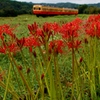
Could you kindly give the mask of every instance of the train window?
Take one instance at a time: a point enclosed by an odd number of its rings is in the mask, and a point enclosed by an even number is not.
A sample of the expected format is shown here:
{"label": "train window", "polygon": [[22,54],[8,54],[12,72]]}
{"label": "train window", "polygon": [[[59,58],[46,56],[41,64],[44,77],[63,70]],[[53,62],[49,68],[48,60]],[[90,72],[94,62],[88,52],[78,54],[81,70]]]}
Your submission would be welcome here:
{"label": "train window", "polygon": [[38,9],[41,10],[41,8]]}
{"label": "train window", "polygon": [[41,8],[38,8],[34,7],[34,10],[41,10]]}

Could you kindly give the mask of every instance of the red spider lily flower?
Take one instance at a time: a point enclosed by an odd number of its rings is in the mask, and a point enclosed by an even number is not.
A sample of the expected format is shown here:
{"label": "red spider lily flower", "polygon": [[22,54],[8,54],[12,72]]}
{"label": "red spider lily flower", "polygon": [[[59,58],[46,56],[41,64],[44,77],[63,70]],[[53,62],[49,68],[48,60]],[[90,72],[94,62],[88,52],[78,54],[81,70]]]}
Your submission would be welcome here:
{"label": "red spider lily flower", "polygon": [[44,37],[44,34],[42,29],[40,28],[38,28],[35,34],[38,38],[39,36]]}
{"label": "red spider lily flower", "polygon": [[95,22],[91,23],[92,24],[88,27],[87,27],[85,31],[87,32],[85,33],[92,37],[96,36],[100,38],[100,22]]}
{"label": "red spider lily flower", "polygon": [[44,44],[45,42],[45,35],[43,31],[43,30],[44,29],[38,28],[35,34],[35,38],[39,38],[38,39],[41,44]]}
{"label": "red spider lily flower", "polygon": [[54,36],[55,34],[59,33],[60,29],[60,27],[58,23],[54,22],[55,23],[44,23],[43,28],[43,34],[44,32],[47,37],[48,35],[48,41],[50,38],[50,36]]}
{"label": "red spider lily flower", "polygon": [[5,47],[0,47],[0,53],[4,53],[5,55],[6,51]]}
{"label": "red spider lily flower", "polygon": [[51,23],[47,23],[47,22],[43,24],[43,29],[42,27],[44,33],[45,31],[47,33],[51,31]]}
{"label": "red spider lily flower", "polygon": [[86,24],[84,26],[86,34],[87,34],[92,37],[96,36],[100,38],[100,14],[98,15],[91,15],[86,22]]}
{"label": "red spider lily flower", "polygon": [[30,32],[30,34],[34,34],[34,33],[38,28],[38,26],[36,22],[32,23],[34,24],[28,25],[28,28]]}
{"label": "red spider lily flower", "polygon": [[14,53],[19,51],[20,50],[16,43],[11,43],[10,45],[6,47],[9,51]]}
{"label": "red spider lily flower", "polygon": [[70,39],[73,37],[74,39],[74,37],[78,37],[78,32],[80,29],[80,25],[82,21],[80,19],[76,19],[73,21],[62,25],[60,32],[63,38]]}
{"label": "red spider lily flower", "polygon": [[40,42],[39,44],[38,39],[34,38],[34,36],[30,36],[23,39],[25,40],[24,45],[24,46],[29,47],[33,47],[31,46],[35,47],[40,46]]}
{"label": "red spider lily flower", "polygon": [[87,20],[87,24],[89,24],[93,22],[97,22],[100,21],[100,14],[96,15],[90,15]]}
{"label": "red spider lily flower", "polygon": [[20,39],[16,38],[16,41],[19,48],[21,49],[24,45],[25,40],[24,37]]}
{"label": "red spider lily flower", "polygon": [[[54,35],[54,32],[52,31],[58,32],[59,25],[56,23],[49,23],[45,22],[42,26],[42,28],[37,27],[38,26],[35,22],[33,25],[28,25],[28,27],[32,35],[33,35],[36,40],[38,40],[38,42],[42,44],[46,44],[47,41],[49,41],[50,37]],[[37,28],[35,30],[34,27],[35,27]]]}
{"label": "red spider lily flower", "polygon": [[1,46],[3,47],[0,47],[0,53],[4,53],[5,55],[6,52],[10,52],[15,53],[19,51],[20,51],[20,49],[17,45],[15,41],[14,43],[7,43],[5,46],[5,44]]}
{"label": "red spider lily flower", "polygon": [[[52,23],[47,23],[47,22],[43,24],[43,28],[42,29],[44,34],[44,38],[47,37],[47,41],[44,42],[44,43],[48,41],[50,38],[50,36],[53,36]],[[43,41],[43,38],[42,39]]]}
{"label": "red spider lily flower", "polygon": [[73,48],[77,49],[81,47],[81,45],[80,47],[81,41],[77,40],[73,42],[71,41],[67,43],[69,49]]}
{"label": "red spider lily flower", "polygon": [[52,50],[56,53],[58,54],[59,53],[63,53],[62,46],[63,48],[64,44],[62,40],[53,40],[55,41],[51,41],[49,44],[49,50],[51,54]]}
{"label": "red spider lily flower", "polygon": [[60,31],[60,27],[58,23],[54,22],[56,23],[52,23],[51,26],[51,30],[53,30],[55,34],[59,32]]}
{"label": "red spider lily flower", "polygon": [[6,25],[1,25],[0,28],[0,38],[3,38],[3,35],[6,34],[10,35],[11,37],[15,37],[15,34],[13,33],[14,29],[10,27],[11,26],[4,24]]}

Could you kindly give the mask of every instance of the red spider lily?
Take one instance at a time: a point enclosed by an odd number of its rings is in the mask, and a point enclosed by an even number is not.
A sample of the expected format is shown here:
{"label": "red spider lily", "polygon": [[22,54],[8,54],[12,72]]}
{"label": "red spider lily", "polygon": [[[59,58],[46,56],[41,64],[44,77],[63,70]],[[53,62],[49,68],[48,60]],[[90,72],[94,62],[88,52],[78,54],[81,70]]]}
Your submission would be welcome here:
{"label": "red spider lily", "polygon": [[93,22],[97,22],[100,21],[100,14],[96,15],[90,15],[87,20],[87,24],[89,24]]}
{"label": "red spider lily", "polygon": [[81,41],[77,40],[75,41],[71,41],[67,43],[69,49],[73,48],[77,49],[81,47],[81,45],[80,47]]}
{"label": "red spider lily", "polygon": [[[28,27],[30,31],[36,40],[38,40],[38,42],[40,42],[42,44],[46,44],[47,41],[49,41],[51,35],[52,37],[54,33],[53,32],[54,29],[57,33],[58,29],[58,24],[54,23],[47,23],[47,22],[43,24],[42,28],[36,27],[36,29],[34,29],[32,25],[29,25]],[[35,26],[37,25],[36,23]],[[55,26],[55,27],[54,28],[54,26]]]}
{"label": "red spider lily", "polygon": [[29,47],[33,47],[31,46],[35,47],[40,46],[40,42],[39,44],[38,39],[34,38],[34,36],[31,36],[24,38],[25,43],[24,41],[24,46]]}
{"label": "red spider lily", "polygon": [[14,43],[10,44],[10,45],[6,47],[9,51],[14,53],[19,51],[20,50],[16,43]]}
{"label": "red spider lily", "polygon": [[45,42],[45,35],[42,29],[40,28],[38,28],[35,34],[35,38],[37,38],[41,44],[44,44]]}
{"label": "red spider lily", "polygon": [[46,22],[46,23],[43,24],[43,29],[42,27],[44,33],[45,31],[47,33],[51,31],[51,24]]}
{"label": "red spider lily", "polygon": [[20,49],[17,45],[15,41],[14,43],[7,43],[5,46],[5,44],[1,46],[3,47],[0,47],[0,53],[4,53],[5,55],[6,52],[10,52],[15,53],[19,51],[20,51]]}
{"label": "red spider lily", "polygon": [[62,40],[53,40],[55,41],[51,41],[49,45],[49,49],[50,53],[53,51],[56,53],[63,53],[62,46],[63,48],[64,44]]}
{"label": "red spider lily", "polygon": [[93,22],[89,25],[91,26],[89,26],[85,29],[86,33],[87,34],[92,37],[96,36],[100,38],[100,22]]}
{"label": "red spider lily", "polygon": [[25,41],[24,37],[20,39],[16,38],[16,40],[17,44],[20,49],[24,46]]}
{"label": "red spider lily", "polygon": [[91,15],[86,22],[86,24],[84,26],[86,34],[87,34],[92,37],[96,36],[100,38],[100,14],[96,15]]}
{"label": "red spider lily", "polygon": [[80,29],[80,25],[82,21],[80,19],[76,19],[73,21],[62,25],[60,32],[61,32],[63,38],[70,39],[73,37],[74,39],[74,37],[78,37],[78,30]]}
{"label": "red spider lily", "polygon": [[52,23],[51,26],[51,30],[53,30],[55,34],[59,32],[60,31],[60,27],[58,23],[54,22],[56,23]]}
{"label": "red spider lily", "polygon": [[[0,48],[0,53],[6,53],[7,51],[12,52],[17,52],[19,49],[15,41],[16,36],[15,35],[13,32],[14,30],[14,28],[12,28],[8,25],[4,24],[6,25],[1,25],[0,28],[0,38],[2,41],[2,45],[1,43],[2,46]],[[9,40],[5,40],[6,35],[10,36]]]}
{"label": "red spider lily", "polygon": [[[44,34],[44,38],[41,39],[44,41],[44,45],[46,42],[49,41],[50,37],[53,36],[52,23],[47,23],[47,22],[43,24],[43,27],[42,29]],[[47,38],[45,39],[45,38]],[[45,41],[46,40],[46,41]]]}
{"label": "red spider lily", "polygon": [[[33,28],[29,29],[32,36],[33,34],[34,38],[35,39],[39,41],[39,42],[44,43],[44,39],[45,35],[44,34],[43,29],[37,27],[36,29]],[[29,26],[32,27],[33,27],[33,25],[33,24]]]}
{"label": "red spider lily", "polygon": [[[74,20],[73,21],[62,25],[62,26],[60,31],[62,36],[65,40],[67,43],[67,45],[69,49],[74,48],[78,49],[80,47],[81,41],[74,38],[78,38],[79,36],[79,32],[81,28],[81,25],[80,25],[82,22],[82,20],[78,18]],[[75,40],[75,41],[74,42],[74,40]]]}
{"label": "red spider lily", "polygon": [[38,26],[36,22],[32,23],[34,24],[28,25],[28,28],[30,32],[30,34],[34,34],[34,33],[38,28]]}
{"label": "red spider lily", "polygon": [[60,28],[59,24],[55,23],[57,22],[53,23],[46,23],[48,22],[44,23],[43,27],[43,31],[47,33],[53,31],[56,33],[58,33]]}
{"label": "red spider lily", "polygon": [[0,47],[0,53],[4,53],[5,55],[6,51],[5,47]]}
{"label": "red spider lily", "polygon": [[15,37],[15,34],[13,33],[14,29],[10,27],[11,26],[4,24],[6,25],[1,25],[0,28],[0,37],[2,40],[4,36],[2,35],[6,34],[12,37]]}
{"label": "red spider lily", "polygon": [[36,31],[35,35],[38,37],[41,36],[39,37],[44,37],[44,34],[42,29],[40,28],[39,27]]}

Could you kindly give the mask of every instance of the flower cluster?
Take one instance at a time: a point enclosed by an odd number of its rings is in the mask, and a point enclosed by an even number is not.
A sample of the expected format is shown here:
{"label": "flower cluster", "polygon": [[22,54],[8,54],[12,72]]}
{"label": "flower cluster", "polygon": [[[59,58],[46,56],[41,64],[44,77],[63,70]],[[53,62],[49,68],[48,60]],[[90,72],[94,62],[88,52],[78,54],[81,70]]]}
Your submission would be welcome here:
{"label": "flower cluster", "polygon": [[6,25],[1,25],[0,28],[0,39],[1,43],[0,46],[1,44],[0,49],[1,54],[2,53],[6,53],[7,51],[10,52],[14,52],[19,51],[19,48],[16,42],[16,37],[14,33],[13,34],[14,29],[10,27],[11,26],[4,24]]}
{"label": "flower cluster", "polygon": [[[91,93],[91,98],[89,98],[94,100],[96,96],[96,87],[97,83],[95,86],[96,81],[100,82],[100,75],[99,60],[97,60],[97,57],[100,58],[97,54],[97,48],[99,53],[99,46],[97,46],[97,39],[100,38],[100,15],[92,15],[86,20],[82,20],[79,18],[77,18],[70,22],[64,23],[61,25],[55,22],[54,23],[50,23],[46,22],[42,25],[38,25],[35,21],[33,24],[28,25],[29,33],[30,34],[26,37],[18,38],[14,32],[14,28],[13,28],[8,25],[0,25],[0,53],[5,54],[7,54],[10,60],[9,69],[7,72],[8,77],[4,77],[5,73],[6,72],[1,70],[3,69],[0,67],[0,80],[1,84],[0,84],[5,90],[6,88],[5,93],[4,100],[5,100],[6,94],[8,92],[9,92],[18,100],[20,99],[19,95],[19,94],[23,92],[21,89],[22,88],[24,87],[25,92],[25,96],[30,98],[30,95],[32,100],[35,98],[37,100],[42,98],[44,100],[45,93],[44,95],[45,88],[47,90],[48,94],[47,94],[50,99],[61,100],[65,100],[63,96],[63,90],[61,81],[62,75],[60,75],[59,65],[63,65],[66,66],[67,62],[68,61],[65,62],[67,56],[65,55],[69,53],[71,60],[72,71],[71,72],[71,82],[67,82],[67,87],[71,86],[72,90],[72,94],[71,99],[75,99],[76,100],[80,98],[86,97],[88,93],[84,93],[85,89],[84,88],[89,89],[89,96]],[[18,97],[17,96],[17,92],[12,92],[13,87],[15,88],[14,86],[10,87],[13,83],[18,83],[19,87],[20,93],[18,93]],[[20,52],[22,60],[22,61],[21,65],[15,58],[15,54],[18,52]],[[29,51],[27,54],[28,60],[25,59],[27,59],[25,55],[24,54],[23,49],[24,47],[27,53],[27,48]],[[16,81],[10,80],[13,76],[11,72],[15,73],[14,80],[16,77]],[[38,91],[35,93],[34,83],[37,84]],[[22,83],[19,83],[20,79],[22,80]],[[34,78],[37,82],[33,81]],[[5,79],[3,83],[3,78]],[[58,62],[61,61],[61,64]],[[79,60],[76,58],[80,58]],[[63,57],[60,59],[58,58]],[[21,100],[23,99],[22,97]]]}
{"label": "flower cluster", "polygon": [[[40,27],[36,22],[32,23],[34,24],[28,25],[29,32],[30,30],[30,34],[29,36],[24,38],[18,39],[14,33],[12,32],[15,30],[8,25],[1,25],[0,28],[0,38],[2,42],[0,43],[2,43],[0,47],[0,53],[6,53],[6,51],[14,52],[18,51],[24,47],[28,47],[32,52],[32,47],[42,46],[44,45],[45,47],[47,43],[49,47],[49,51],[51,49],[56,49],[53,51],[59,52],[57,53],[62,53],[63,51],[62,47],[67,46],[68,46],[69,49],[74,48],[78,49],[78,48],[82,47],[80,46],[82,41],[78,39],[81,35],[80,30],[81,32],[82,27],[81,27],[83,24],[86,34],[87,34],[93,37],[94,36],[100,37],[100,15],[94,16],[96,15],[92,15],[86,20],[84,26],[81,19],[77,18],[76,19],[72,21],[61,25],[61,26],[57,23],[56,22],[52,23],[45,23]],[[55,37],[58,33],[60,36],[60,38],[59,39]],[[8,38],[9,36],[9,41],[7,40]],[[62,35],[62,39],[61,37]]]}
{"label": "flower cluster", "polygon": [[87,35],[91,36],[92,37],[96,36],[96,37],[100,38],[100,15],[91,15],[87,20],[85,26],[84,27]]}

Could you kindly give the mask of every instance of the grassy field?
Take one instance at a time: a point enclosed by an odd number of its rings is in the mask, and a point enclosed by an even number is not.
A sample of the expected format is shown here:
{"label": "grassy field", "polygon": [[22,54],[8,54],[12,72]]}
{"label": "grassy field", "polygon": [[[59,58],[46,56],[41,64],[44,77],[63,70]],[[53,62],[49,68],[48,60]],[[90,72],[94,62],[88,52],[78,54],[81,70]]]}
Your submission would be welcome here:
{"label": "grassy field", "polygon": [[[44,38],[39,37],[41,38],[38,39],[43,39],[44,42],[42,47],[40,48],[33,48],[33,52],[29,52],[30,48],[28,46],[28,49],[25,48],[21,51],[12,56],[10,54],[11,60],[14,63],[11,65],[15,66],[15,68],[10,70],[10,62],[8,58],[9,54],[7,55],[0,54],[0,72],[2,69],[7,71],[7,73],[5,73],[9,76],[6,76],[4,82],[6,86],[7,87],[6,81],[7,83],[8,81],[8,89],[15,90],[15,93],[22,96],[24,94],[25,98],[31,98],[27,96],[27,92],[29,92],[29,94],[33,93],[33,96],[36,90],[37,95],[35,95],[36,100],[54,100],[52,99],[55,98],[60,98],[55,100],[76,100],[73,96],[74,92],[77,99],[78,98],[77,100],[95,100],[90,97],[96,97],[94,93],[95,93],[97,92],[99,96],[96,100],[99,100],[100,93],[99,90],[99,85],[98,80],[100,80],[100,74],[95,74],[95,71],[100,71],[99,67],[98,67],[100,63],[99,59],[97,63],[96,53],[97,48],[95,48],[99,42],[97,42],[96,38],[91,38],[85,37],[86,42],[84,46],[84,44],[81,45],[83,46],[80,51],[76,51],[78,50],[76,48],[74,52],[69,52],[74,49],[69,50],[69,49],[65,47],[64,50],[67,51],[64,55],[58,55],[58,51],[54,51],[56,50],[57,43],[54,49],[54,47],[51,48],[55,50],[53,51],[48,52],[49,50],[49,42],[51,42],[51,40],[48,42],[47,38],[51,35],[50,40],[51,38],[53,42],[53,39],[57,38],[56,35],[52,38],[51,34],[48,35],[49,32],[46,31],[46,36],[44,31]],[[7,24],[15,28],[14,33],[20,38],[29,36],[29,32],[28,27],[29,24],[33,24],[35,22],[41,27],[45,22],[49,22],[51,23],[56,22],[60,24],[58,25],[61,25],[65,23],[73,21],[76,17],[82,19],[84,25],[85,25],[83,20],[88,18],[90,16],[88,15],[82,15],[80,14],[76,16],[73,15],[69,16],[63,16],[43,17],[37,17],[34,15],[22,15],[15,17],[0,17],[0,26],[4,24]],[[32,99],[22,99],[23,97],[21,99],[18,97],[20,99],[15,99],[12,97],[13,93],[7,93],[7,89],[6,87],[5,90],[0,87],[0,100],[2,100],[1,98],[4,96],[6,97],[3,100],[34,100]],[[44,90],[44,83],[47,87],[50,82],[50,95],[48,96],[49,92],[49,88],[45,88],[48,89],[48,93],[44,93],[44,91],[42,91],[42,87]],[[80,41],[84,42],[84,37],[82,33],[78,39],[83,39]],[[73,41],[73,36],[66,42],[66,39],[64,42],[68,43]],[[16,63],[22,66],[19,66],[19,69],[17,73],[16,64]],[[37,80],[35,74],[38,74],[40,85]],[[96,79],[91,78],[91,76],[95,78],[96,75],[97,78],[96,83],[93,81]],[[69,26],[71,27],[69,31],[74,33],[73,29],[72,29],[74,26],[73,27]],[[32,69],[36,70],[37,70],[37,73],[33,72],[32,73]],[[72,83],[75,84],[75,89],[74,91],[74,87],[72,87]],[[77,29],[77,22],[72,24],[76,25],[75,29],[76,27]],[[47,76],[44,79],[44,74],[45,72]],[[84,33],[83,28],[82,31],[80,26],[80,31]],[[95,84],[96,84],[97,91],[94,87]],[[94,67],[96,62],[97,64],[96,68]],[[55,92],[55,88],[59,90]],[[18,79],[15,80],[15,79],[17,75]],[[27,86],[27,82],[28,82],[29,87]],[[76,43],[82,43],[77,41]],[[16,62],[15,64],[14,60],[15,58]],[[23,79],[22,75],[25,75]],[[60,86],[60,84],[62,86],[62,90]],[[98,50],[100,50],[99,47],[98,45]],[[84,60],[82,63],[81,59]],[[87,52],[90,50],[92,52]],[[35,64],[35,69],[33,67]],[[25,77],[27,81],[24,80]],[[31,87],[32,91],[29,89]],[[81,89],[85,89],[83,90],[81,92]],[[82,58],[83,56],[85,58],[83,59]],[[33,63],[31,57],[32,58],[33,58]],[[93,91],[93,89],[96,91],[96,92]],[[81,97],[85,97],[86,98],[81,98]],[[80,63],[79,61],[81,57]],[[60,73],[60,77],[59,75],[58,73]],[[52,80],[54,80],[54,84],[53,82]],[[63,91],[63,95],[61,94]],[[99,55],[98,58],[100,58]],[[51,96],[51,98],[48,97]],[[62,40],[64,39],[63,37]],[[36,53],[37,55],[34,54]],[[49,68],[52,67],[51,69]],[[40,89],[41,86],[41,91]],[[58,97],[55,96],[57,95]]]}
{"label": "grassy field", "polygon": [[90,15],[79,15],[75,16],[75,15],[70,16],[66,16],[65,14],[65,16],[61,16],[47,17],[37,17],[34,15],[19,15],[21,16],[13,17],[0,17],[0,25],[4,24],[8,24],[14,27],[15,25],[16,29],[16,34],[19,34],[19,36],[26,36],[28,34],[28,30],[27,26],[28,24],[32,24],[32,23],[36,22],[40,25],[41,25],[45,22],[57,22],[61,24],[64,23],[71,21],[77,17],[82,18],[80,19],[84,19],[88,17]]}
{"label": "grassy field", "polygon": [[[35,22],[41,26],[42,26],[43,23],[48,22],[56,22],[60,24],[61,24],[72,21],[73,20],[78,17],[78,18],[85,19],[90,15],[86,15],[82,14],[81,16],[81,14],[76,16],[75,15],[67,16],[68,15],[63,16],[59,16],[47,17],[37,17],[34,15],[20,15],[16,17],[0,17],[0,25],[7,24],[11,26],[11,27],[15,27],[15,32],[14,30],[15,33],[19,38],[29,35],[28,24],[33,24]],[[7,61],[6,57],[2,57],[2,54],[0,58],[0,66],[4,65],[5,66],[9,66],[7,65]]]}

